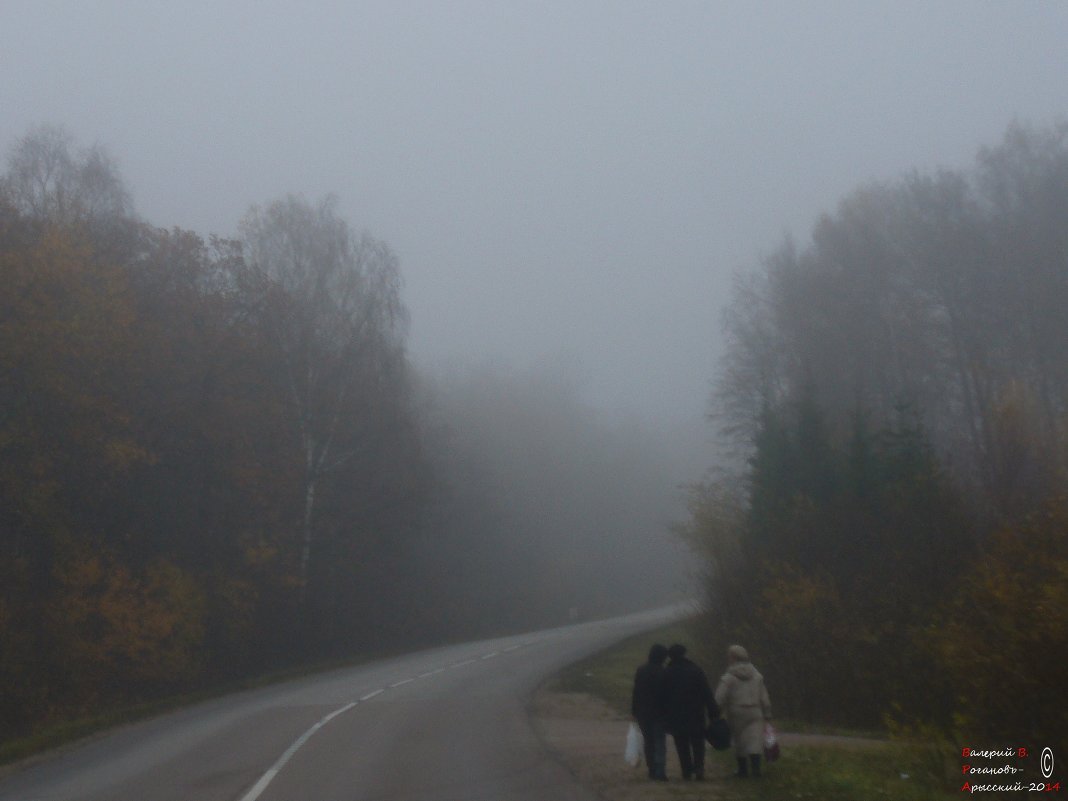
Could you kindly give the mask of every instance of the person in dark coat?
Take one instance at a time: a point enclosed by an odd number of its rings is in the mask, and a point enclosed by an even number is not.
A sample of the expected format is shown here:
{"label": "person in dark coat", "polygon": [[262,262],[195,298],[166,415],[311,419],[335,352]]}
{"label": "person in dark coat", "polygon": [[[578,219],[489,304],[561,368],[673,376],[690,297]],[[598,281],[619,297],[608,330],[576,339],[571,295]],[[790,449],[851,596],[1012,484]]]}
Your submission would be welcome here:
{"label": "person in dark coat", "polygon": [[669,650],[661,644],[654,644],[649,650],[648,661],[636,669],[632,694],[631,712],[643,735],[645,756],[650,779],[666,781],[666,725],[664,686],[664,664]]}
{"label": "person in dark coat", "polygon": [[665,669],[664,678],[667,727],[674,740],[684,779],[704,780],[704,771],[706,712],[710,721],[719,717],[719,711],[704,670],[685,656],[686,648],[680,644],[674,644],[667,650],[670,661]]}

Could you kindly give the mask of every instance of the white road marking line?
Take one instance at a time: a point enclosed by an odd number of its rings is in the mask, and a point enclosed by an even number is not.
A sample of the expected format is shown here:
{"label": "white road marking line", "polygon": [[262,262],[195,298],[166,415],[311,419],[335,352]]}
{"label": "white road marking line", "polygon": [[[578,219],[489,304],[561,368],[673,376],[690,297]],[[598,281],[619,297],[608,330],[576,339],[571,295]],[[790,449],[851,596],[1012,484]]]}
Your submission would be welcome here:
{"label": "white road marking line", "polygon": [[[303,733],[239,801],[255,801],[297,751],[321,728],[334,718],[354,707],[360,702],[367,701],[385,692],[385,688],[379,688],[363,696],[359,700],[350,702],[327,715]],[[447,666],[453,668],[461,667],[517,650],[534,643],[525,642],[486,654],[478,658],[469,659]],[[427,678],[444,672],[447,668],[443,667],[419,675],[417,678]],[[390,688],[396,688],[415,681],[415,678],[409,678],[389,685]]]}
{"label": "white road marking line", "polygon": [[261,777],[251,789],[242,797],[240,801],[255,801],[262,793],[293,755],[320,729],[334,718],[356,706],[357,702],[353,701],[328,714],[303,733]]}

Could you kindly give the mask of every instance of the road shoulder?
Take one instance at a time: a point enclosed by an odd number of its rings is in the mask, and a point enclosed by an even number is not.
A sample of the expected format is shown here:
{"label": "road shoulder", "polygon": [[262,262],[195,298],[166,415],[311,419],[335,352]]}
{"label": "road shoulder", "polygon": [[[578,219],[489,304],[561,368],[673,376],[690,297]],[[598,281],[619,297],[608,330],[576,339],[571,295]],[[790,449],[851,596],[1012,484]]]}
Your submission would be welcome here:
{"label": "road shoulder", "polygon": [[675,755],[669,753],[668,772],[675,779],[666,784],[649,782],[644,764],[632,768],[623,761],[623,749],[629,722],[601,699],[585,693],[555,691],[543,686],[532,698],[529,709],[533,727],[549,753],[566,767],[579,782],[607,801],[650,801],[667,798],[677,801],[712,801],[726,797],[730,780],[726,775],[727,769],[716,754],[709,754],[709,780],[700,783],[682,782]]}

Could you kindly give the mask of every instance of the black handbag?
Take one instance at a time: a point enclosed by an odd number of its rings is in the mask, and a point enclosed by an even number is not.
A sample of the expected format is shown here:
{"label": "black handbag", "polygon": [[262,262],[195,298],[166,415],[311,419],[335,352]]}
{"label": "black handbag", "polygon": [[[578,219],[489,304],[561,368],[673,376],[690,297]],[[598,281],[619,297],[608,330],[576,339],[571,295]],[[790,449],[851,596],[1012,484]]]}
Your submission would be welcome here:
{"label": "black handbag", "polygon": [[709,725],[706,731],[706,739],[713,748],[718,751],[723,751],[729,749],[731,742],[731,736],[729,727],[726,719],[721,717],[712,721]]}

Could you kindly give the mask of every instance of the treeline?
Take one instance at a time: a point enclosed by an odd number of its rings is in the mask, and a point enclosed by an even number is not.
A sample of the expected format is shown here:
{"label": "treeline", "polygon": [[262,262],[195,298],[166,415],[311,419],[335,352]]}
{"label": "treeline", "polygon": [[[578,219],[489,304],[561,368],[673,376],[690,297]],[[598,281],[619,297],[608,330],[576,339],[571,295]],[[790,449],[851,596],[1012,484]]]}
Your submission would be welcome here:
{"label": "treeline", "polygon": [[[500,376],[498,392],[435,390],[408,363],[399,262],[387,244],[352,229],[330,199],[315,204],[293,195],[249,210],[234,240],[154,227],[137,217],[118,169],[102,149],[79,150],[65,132],[47,126],[31,132],[13,147],[0,186],[0,722],[0,741],[65,718],[275,668],[467,635],[564,621],[573,608],[584,616],[619,609],[618,580],[649,556],[640,545],[658,533],[649,512],[591,522],[619,494],[658,498],[647,454],[628,447],[625,433],[599,427],[572,393],[555,393],[558,415],[529,426],[538,405],[507,409],[519,397]],[[615,471],[616,484],[597,479],[561,501],[557,491],[580,474],[557,469],[563,444],[597,440],[586,465],[593,472]],[[547,482],[536,504],[522,487],[511,486],[526,469]],[[628,595],[636,605],[664,597],[663,582]],[[497,470],[497,447],[508,450],[514,469]],[[487,445],[485,427],[496,421],[504,426]],[[464,405],[481,399],[484,408],[472,419]],[[537,507],[542,520],[522,520]]]}
{"label": "treeline", "polygon": [[887,720],[937,727],[949,737],[1041,744],[1058,739],[1068,726],[1068,320],[1068,127],[1040,131],[1013,124],[1000,145],[982,150],[972,170],[919,174],[857,190],[817,224],[805,248],[787,241],[756,271],[739,279],[726,319],[728,344],[713,398],[713,415],[738,456],[736,469],[721,470],[692,491],[690,521],[681,530],[706,563],[710,634],[719,644],[742,639],[759,655],[783,714],[825,723],[877,725]]}

